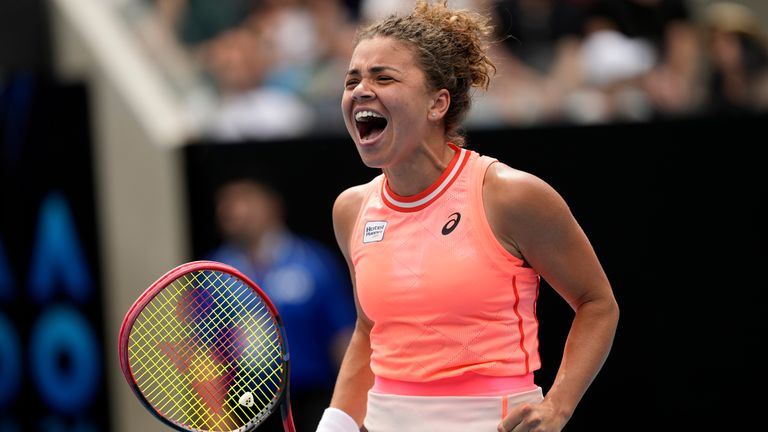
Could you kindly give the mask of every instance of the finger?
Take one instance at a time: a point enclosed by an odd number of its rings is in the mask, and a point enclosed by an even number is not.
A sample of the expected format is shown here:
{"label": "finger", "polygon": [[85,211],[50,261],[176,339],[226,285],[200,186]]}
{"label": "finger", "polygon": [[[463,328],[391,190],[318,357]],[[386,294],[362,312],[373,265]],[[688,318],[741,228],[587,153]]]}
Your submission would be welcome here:
{"label": "finger", "polygon": [[516,407],[515,409],[511,410],[507,416],[502,419],[497,428],[498,432],[509,432],[517,426],[523,419],[523,412],[522,407]]}
{"label": "finger", "polygon": [[530,406],[527,404],[522,404],[511,409],[507,416],[501,421],[497,428],[498,432],[510,432],[521,423],[526,414],[530,411]]}

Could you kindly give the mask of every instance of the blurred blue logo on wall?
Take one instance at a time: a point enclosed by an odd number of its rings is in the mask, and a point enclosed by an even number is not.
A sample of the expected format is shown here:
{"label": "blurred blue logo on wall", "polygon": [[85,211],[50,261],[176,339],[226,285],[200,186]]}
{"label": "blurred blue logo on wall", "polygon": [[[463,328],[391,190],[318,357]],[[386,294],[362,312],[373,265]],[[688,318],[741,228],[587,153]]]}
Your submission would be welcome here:
{"label": "blurred blue logo on wall", "polygon": [[0,120],[0,255],[0,432],[93,432],[110,430],[109,395],[106,383],[104,341],[99,262],[87,93],[83,85],[57,83],[46,77],[22,77],[29,91],[23,92],[25,103],[19,103],[19,92],[11,91],[17,84],[12,73],[6,81],[0,82],[0,106],[4,107]]}

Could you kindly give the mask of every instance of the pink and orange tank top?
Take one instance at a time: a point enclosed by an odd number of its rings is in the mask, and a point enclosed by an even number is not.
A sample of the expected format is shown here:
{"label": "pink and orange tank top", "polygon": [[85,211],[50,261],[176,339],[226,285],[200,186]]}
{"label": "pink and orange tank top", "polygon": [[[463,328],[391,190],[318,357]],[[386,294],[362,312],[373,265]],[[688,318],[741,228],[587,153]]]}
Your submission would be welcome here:
{"label": "pink and orange tank top", "polygon": [[357,295],[363,311],[374,323],[370,335],[372,351],[371,368],[378,379],[406,382],[426,382],[444,380],[460,380],[462,376],[506,377],[533,376],[532,372],[539,368],[536,305],[540,279],[537,273],[504,249],[495,237],[487,220],[482,201],[482,186],[486,170],[496,160],[450,144],[456,153],[447,169],[433,185],[418,195],[407,197],[399,196],[389,189],[384,174],[379,175],[369,183],[350,242],[351,259],[355,269]]}

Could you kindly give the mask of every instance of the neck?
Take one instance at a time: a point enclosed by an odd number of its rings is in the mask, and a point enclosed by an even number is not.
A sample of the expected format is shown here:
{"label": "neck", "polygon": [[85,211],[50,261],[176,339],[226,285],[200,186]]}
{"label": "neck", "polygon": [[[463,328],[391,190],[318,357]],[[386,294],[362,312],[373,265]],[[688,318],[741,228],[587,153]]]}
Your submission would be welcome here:
{"label": "neck", "polygon": [[439,145],[421,145],[405,162],[383,169],[390,189],[399,196],[410,196],[415,195],[429,188],[442,174],[448,166],[455,154],[454,150],[442,141]]}

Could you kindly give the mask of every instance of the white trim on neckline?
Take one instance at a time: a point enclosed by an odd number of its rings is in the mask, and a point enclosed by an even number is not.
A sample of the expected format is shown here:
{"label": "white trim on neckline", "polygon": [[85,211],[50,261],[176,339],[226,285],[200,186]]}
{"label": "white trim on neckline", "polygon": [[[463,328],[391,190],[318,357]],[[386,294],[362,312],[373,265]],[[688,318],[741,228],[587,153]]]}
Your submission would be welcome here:
{"label": "white trim on neckline", "polygon": [[410,209],[424,205],[428,203],[442,192],[454,179],[461,168],[466,157],[467,157],[468,151],[463,148],[458,148],[459,152],[460,152],[457,160],[451,171],[435,190],[423,198],[410,202],[401,201],[397,200],[388,193],[387,186],[383,187],[383,196],[391,204],[401,208]]}

